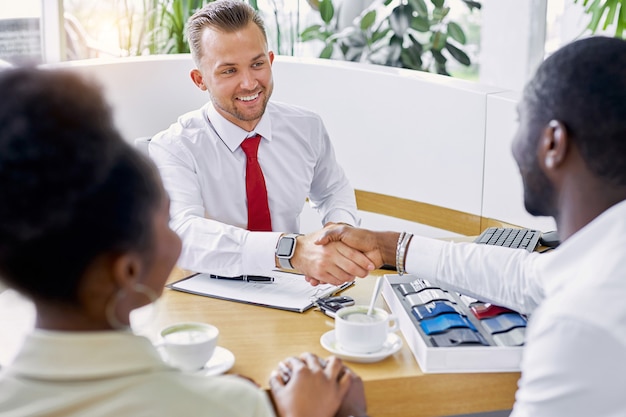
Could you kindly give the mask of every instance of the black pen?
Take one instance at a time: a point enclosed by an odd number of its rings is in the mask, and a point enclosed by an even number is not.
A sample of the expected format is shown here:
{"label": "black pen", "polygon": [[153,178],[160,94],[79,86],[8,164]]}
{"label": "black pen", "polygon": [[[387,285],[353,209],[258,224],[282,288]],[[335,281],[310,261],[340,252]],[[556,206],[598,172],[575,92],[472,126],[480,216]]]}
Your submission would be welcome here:
{"label": "black pen", "polygon": [[244,275],[232,277],[221,276],[212,274],[210,274],[210,278],[217,279],[232,280],[249,282],[260,283],[271,283],[275,280],[273,277],[254,275]]}

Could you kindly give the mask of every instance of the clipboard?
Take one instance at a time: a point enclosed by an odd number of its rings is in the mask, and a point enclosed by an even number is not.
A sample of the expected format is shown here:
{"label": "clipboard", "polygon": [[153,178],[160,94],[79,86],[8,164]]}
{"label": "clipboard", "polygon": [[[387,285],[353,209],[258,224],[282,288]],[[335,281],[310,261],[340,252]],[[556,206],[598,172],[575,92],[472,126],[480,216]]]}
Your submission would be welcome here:
{"label": "clipboard", "polygon": [[313,307],[318,299],[327,297],[336,294],[353,285],[354,281],[344,283],[338,286],[327,284],[323,284],[313,287],[305,280],[303,275],[279,271],[273,271],[268,274],[263,274],[274,277],[274,283],[260,283],[230,280],[226,280],[211,278],[209,273],[197,273],[167,285],[170,289],[208,297],[272,308],[301,313]]}

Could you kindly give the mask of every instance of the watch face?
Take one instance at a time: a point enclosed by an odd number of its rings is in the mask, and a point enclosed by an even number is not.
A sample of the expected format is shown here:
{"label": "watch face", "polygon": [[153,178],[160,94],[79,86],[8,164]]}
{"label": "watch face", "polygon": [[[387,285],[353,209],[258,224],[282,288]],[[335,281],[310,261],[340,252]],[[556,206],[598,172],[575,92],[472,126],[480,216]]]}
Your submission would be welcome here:
{"label": "watch face", "polygon": [[295,242],[295,238],[287,237],[282,237],[279,241],[277,251],[276,250],[277,256],[287,257],[290,257],[292,254]]}

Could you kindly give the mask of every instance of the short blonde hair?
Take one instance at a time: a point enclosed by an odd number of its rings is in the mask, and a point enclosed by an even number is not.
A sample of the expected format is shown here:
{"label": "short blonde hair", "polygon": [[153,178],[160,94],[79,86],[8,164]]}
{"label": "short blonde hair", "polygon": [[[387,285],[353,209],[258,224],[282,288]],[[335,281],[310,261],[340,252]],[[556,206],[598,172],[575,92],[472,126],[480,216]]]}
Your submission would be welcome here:
{"label": "short blonde hair", "polygon": [[219,0],[210,3],[197,11],[191,16],[187,24],[187,35],[191,53],[195,63],[198,66],[203,55],[202,44],[202,33],[205,28],[214,28],[227,33],[234,32],[243,29],[251,22],[257,25],[261,31],[267,44],[267,37],[264,22],[255,10],[248,4],[240,0]]}

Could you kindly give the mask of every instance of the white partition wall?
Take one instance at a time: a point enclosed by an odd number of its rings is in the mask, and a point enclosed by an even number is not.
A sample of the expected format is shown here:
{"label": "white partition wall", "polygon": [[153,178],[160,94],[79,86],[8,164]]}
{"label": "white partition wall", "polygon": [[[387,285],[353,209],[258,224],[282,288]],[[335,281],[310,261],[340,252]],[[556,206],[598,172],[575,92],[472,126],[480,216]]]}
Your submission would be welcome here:
{"label": "white partition wall", "polygon": [[[355,188],[421,201],[521,225],[552,229],[552,224],[525,215],[521,195],[521,182],[509,149],[515,126],[514,112],[517,99],[515,94],[479,84],[417,71],[338,61],[277,56],[274,63],[275,89],[273,99],[307,107],[321,115],[331,136],[339,160]],[[209,99],[208,93],[200,91],[188,77],[193,65],[190,55],[168,55],[110,60],[81,61],[57,64],[87,75],[103,85],[108,99],[113,106],[116,123],[127,140],[143,136],[151,136],[170,125],[183,113],[199,107]],[[433,236],[448,236],[443,231],[363,212],[363,226],[375,229],[402,229]],[[319,218],[305,210],[302,230],[309,231],[320,228]]]}
{"label": "white partition wall", "polygon": [[556,226],[552,218],[542,217],[534,217],[527,213],[523,204],[523,184],[515,161],[512,155],[511,146],[517,125],[516,107],[521,97],[521,93],[511,92],[490,95],[487,99],[486,142],[483,200],[483,216],[507,221],[511,223],[539,229],[544,231],[555,230]]}
{"label": "white partition wall", "polygon": [[113,107],[116,122],[125,138],[131,142],[136,137],[151,136],[175,122],[178,116],[201,106],[208,101],[209,95],[195,87],[188,72],[195,67],[190,55],[159,55],[135,58],[103,59],[64,62],[55,67],[67,67],[93,78],[103,86],[108,99]]}
{"label": "white partition wall", "polygon": [[486,94],[498,91],[477,84],[415,71],[347,62],[309,59],[283,59],[275,63],[275,98],[307,107],[321,114],[333,141],[339,158],[353,184],[357,188],[435,204],[477,214],[481,213],[482,165],[484,149],[486,106]]}

